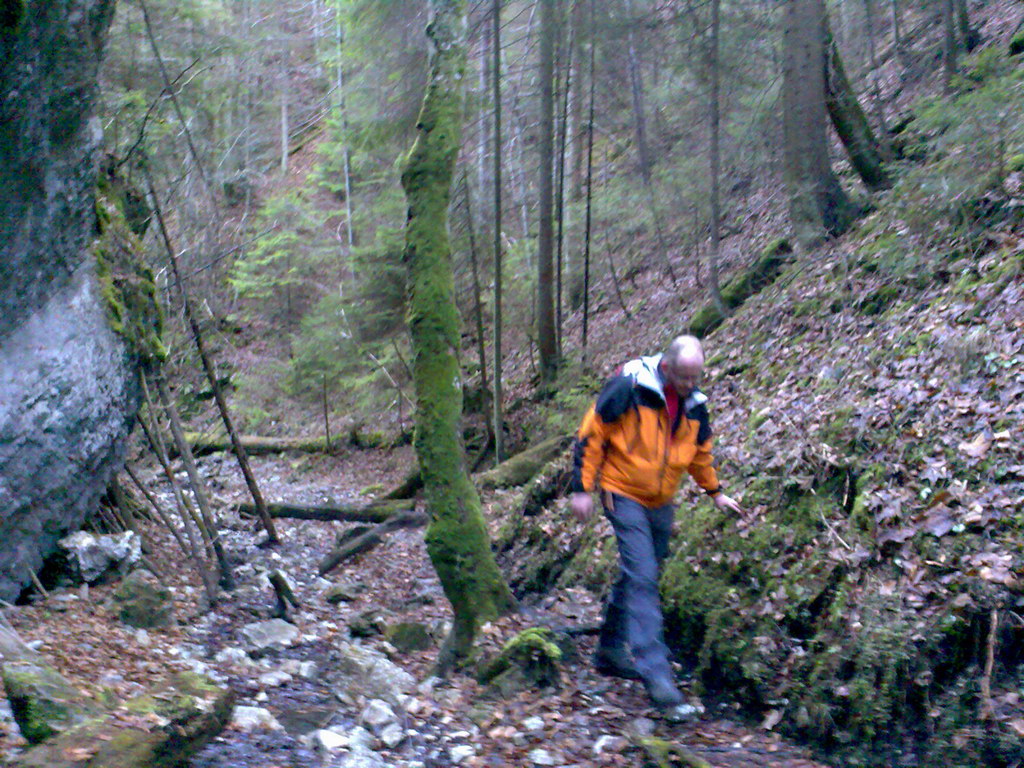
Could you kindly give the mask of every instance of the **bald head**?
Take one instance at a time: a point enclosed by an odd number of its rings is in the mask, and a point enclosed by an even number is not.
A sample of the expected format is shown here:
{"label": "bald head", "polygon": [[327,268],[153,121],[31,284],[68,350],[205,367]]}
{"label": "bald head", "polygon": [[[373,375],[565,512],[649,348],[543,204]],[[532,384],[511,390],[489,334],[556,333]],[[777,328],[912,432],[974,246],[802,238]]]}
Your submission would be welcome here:
{"label": "bald head", "polygon": [[702,345],[696,337],[689,335],[683,335],[675,338],[671,343],[663,356],[661,365],[663,374],[667,383],[681,396],[687,396],[699,384],[704,362],[704,355]]}

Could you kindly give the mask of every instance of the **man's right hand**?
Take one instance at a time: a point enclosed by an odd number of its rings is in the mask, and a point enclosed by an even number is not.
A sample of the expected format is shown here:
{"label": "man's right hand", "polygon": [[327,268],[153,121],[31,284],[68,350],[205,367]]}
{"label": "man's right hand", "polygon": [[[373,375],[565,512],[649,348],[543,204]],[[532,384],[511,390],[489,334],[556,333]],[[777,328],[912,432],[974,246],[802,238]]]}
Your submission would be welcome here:
{"label": "man's right hand", "polygon": [[579,522],[587,522],[593,514],[593,501],[591,494],[583,492],[572,493],[570,501],[570,507],[574,515]]}

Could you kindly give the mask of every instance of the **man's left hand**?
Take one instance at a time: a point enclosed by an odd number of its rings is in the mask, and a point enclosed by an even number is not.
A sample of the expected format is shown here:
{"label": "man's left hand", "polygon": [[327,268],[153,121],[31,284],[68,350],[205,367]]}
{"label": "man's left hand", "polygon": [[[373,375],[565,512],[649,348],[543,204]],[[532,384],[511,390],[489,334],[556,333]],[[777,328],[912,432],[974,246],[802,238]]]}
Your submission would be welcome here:
{"label": "man's left hand", "polygon": [[743,511],[739,503],[724,493],[720,493],[712,497],[715,504],[719,509],[731,511],[736,514],[742,514]]}

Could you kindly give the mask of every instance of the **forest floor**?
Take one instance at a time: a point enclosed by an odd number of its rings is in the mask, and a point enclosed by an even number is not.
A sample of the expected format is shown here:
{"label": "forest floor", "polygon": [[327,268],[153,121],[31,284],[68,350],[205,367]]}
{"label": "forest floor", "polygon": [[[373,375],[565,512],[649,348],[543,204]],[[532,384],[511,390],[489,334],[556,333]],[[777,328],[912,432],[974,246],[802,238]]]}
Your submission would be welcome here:
{"label": "forest floor", "polygon": [[[239,705],[266,707],[285,729],[227,729],[194,760],[195,768],[275,768],[346,764],[344,753],[321,754],[299,737],[317,727],[344,727],[357,721],[363,702],[340,702],[332,687],[331,648],[349,637],[350,623],[416,621],[441,632],[451,613],[425,550],[422,529],[398,531],[382,545],[330,573],[330,581],[316,578],[316,566],[346,524],[278,520],[281,546],[267,549],[257,547],[264,534],[255,530],[252,520],[225,513],[225,544],[237,567],[238,588],[209,612],[199,611],[199,583],[179,561],[165,530],[147,531],[154,548],[152,559],[178,598],[178,626],[143,633],[122,625],[106,602],[113,585],[83,590],[63,590],[7,613],[20,634],[71,680],[84,687],[104,685],[127,697],[173,672],[191,667],[216,675],[237,692]],[[681,745],[713,766],[810,768],[821,764],[771,732],[771,724],[742,724],[728,707],[708,711],[686,724],[664,723],[648,706],[640,684],[598,676],[589,666],[593,635],[578,635],[575,653],[565,657],[560,688],[525,692],[508,699],[491,698],[472,677],[456,674],[419,688],[410,712],[398,713],[407,738],[397,747],[380,752],[386,766],[521,766],[539,764],[562,766],[623,766],[644,764],[638,737],[648,734]],[[350,451],[334,456],[257,458],[254,465],[266,498],[301,503],[358,502],[367,486],[394,483],[414,459],[410,448],[387,451]],[[593,626],[599,621],[600,605],[586,589],[553,592],[484,628],[479,648],[488,657],[521,629],[545,625],[557,630]],[[276,599],[265,577],[274,568],[288,574],[302,607],[292,618],[302,634],[292,646],[243,664],[214,658],[226,648],[242,647],[241,626],[270,616]],[[225,503],[244,499],[244,484],[228,456],[214,456],[199,460],[214,492]],[[379,635],[361,642],[382,649],[419,682],[430,678],[437,648],[402,656]],[[295,677],[277,685],[259,679],[285,665],[288,660],[313,661],[319,670],[312,680]],[[24,746],[13,723],[0,716],[0,762]],[[351,602],[329,605],[323,593],[335,583],[349,584],[356,596]],[[456,764],[450,750],[463,744],[473,747],[473,754]],[[169,504],[169,490],[153,478],[151,487]],[[594,748],[602,736],[619,737],[598,754]]]}

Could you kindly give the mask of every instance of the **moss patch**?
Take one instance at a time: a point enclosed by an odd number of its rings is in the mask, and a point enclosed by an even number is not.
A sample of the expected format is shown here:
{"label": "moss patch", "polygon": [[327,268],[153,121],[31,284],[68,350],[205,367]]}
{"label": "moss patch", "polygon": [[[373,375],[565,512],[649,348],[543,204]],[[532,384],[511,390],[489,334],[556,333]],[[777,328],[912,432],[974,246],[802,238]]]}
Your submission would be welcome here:
{"label": "moss patch", "polygon": [[129,225],[123,211],[106,192],[107,186],[100,184],[96,203],[97,225],[97,237],[92,248],[95,259],[101,292],[106,304],[111,328],[125,339],[131,353],[145,366],[164,361],[168,353],[161,339],[164,319],[152,270],[143,261],[141,243]]}
{"label": "moss patch", "polygon": [[[731,310],[740,306],[749,298],[773,282],[792,253],[792,247],[786,239],[778,239],[767,246],[759,259],[745,271],[728,283],[722,290],[722,297],[727,307]],[[725,318],[712,301],[700,309],[690,321],[690,332],[699,337],[704,337],[724,322]]]}
{"label": "moss patch", "polygon": [[482,665],[478,674],[479,681],[506,698],[519,691],[554,687],[559,684],[560,676],[558,665],[562,658],[562,651],[550,629],[534,627],[523,631],[508,641],[496,657]]}

